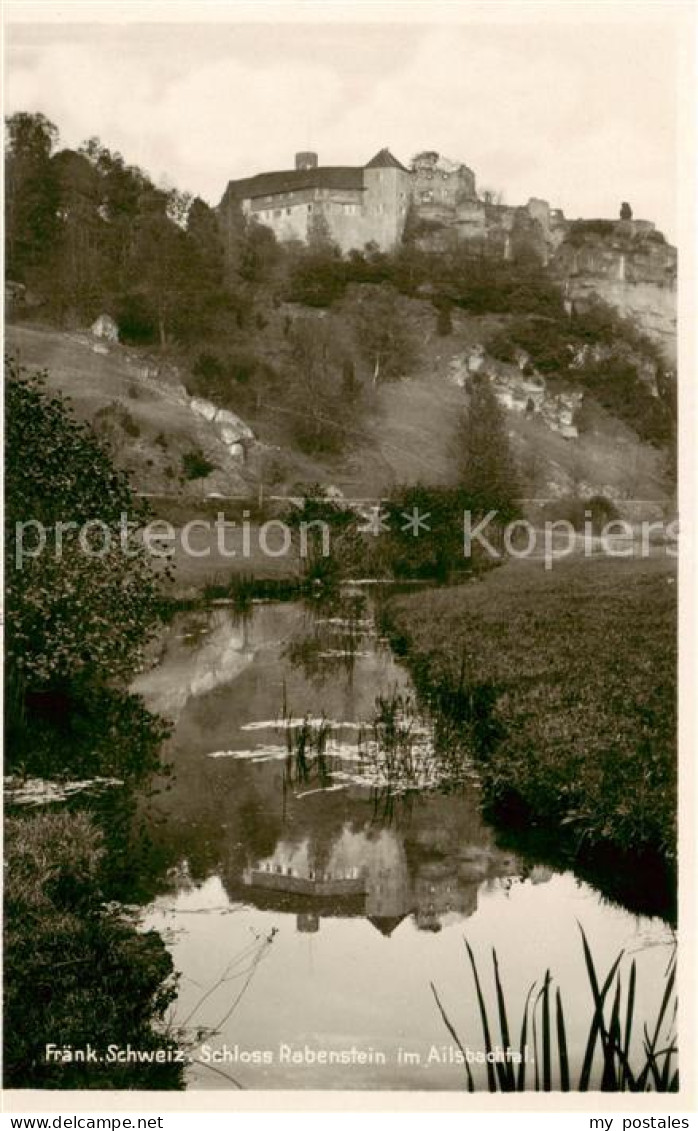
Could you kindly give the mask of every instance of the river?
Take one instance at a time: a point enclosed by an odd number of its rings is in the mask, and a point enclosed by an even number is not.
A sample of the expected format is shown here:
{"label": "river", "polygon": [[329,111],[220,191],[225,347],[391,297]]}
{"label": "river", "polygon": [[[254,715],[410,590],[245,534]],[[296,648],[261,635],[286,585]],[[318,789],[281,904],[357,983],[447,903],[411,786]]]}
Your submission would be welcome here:
{"label": "river", "polygon": [[476,770],[461,753],[435,748],[431,724],[415,709],[409,677],[377,630],[366,588],[348,586],[337,602],[254,603],[244,615],[226,606],[177,614],[165,632],[157,664],[137,678],[132,689],[175,724],[163,754],[172,770],[140,812],[154,854],[166,868],[158,893],[143,909],[142,924],[163,934],[181,979],[170,1022],[191,1050],[186,1084],[192,1088],[461,1089],[467,1084],[464,1067],[436,1002],[432,984],[472,1063],[477,1086],[484,1086],[486,1069],[473,1058],[485,1048],[464,938],[474,950],[488,1007],[495,1011],[491,958],[495,947],[516,1046],[526,992],[549,968],[563,999],[572,1074],[581,1059],[591,1013],[591,997],[580,938],[580,923],[603,975],[623,948],[622,976],[637,962],[636,1020],[650,1020],[656,1013],[675,936],[667,924],[612,903],[571,870],[556,870],[498,844],[497,832],[483,819]]}

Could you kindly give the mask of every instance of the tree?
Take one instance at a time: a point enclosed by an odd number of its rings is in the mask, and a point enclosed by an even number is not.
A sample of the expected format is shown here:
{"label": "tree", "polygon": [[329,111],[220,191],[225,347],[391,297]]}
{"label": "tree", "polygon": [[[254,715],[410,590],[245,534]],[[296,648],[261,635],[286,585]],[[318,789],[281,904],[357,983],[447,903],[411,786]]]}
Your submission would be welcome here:
{"label": "tree", "polygon": [[417,347],[410,327],[402,312],[399,298],[392,288],[385,286],[366,286],[362,289],[361,300],[356,315],[356,326],[358,342],[371,369],[373,384],[398,378],[404,376],[416,361]]}
{"label": "tree", "polygon": [[[357,384],[346,365],[346,360],[337,355],[337,345],[331,327],[314,319],[297,319],[290,336],[291,352],[291,364],[288,370],[284,400],[290,414],[290,422],[294,437],[301,448],[309,453],[339,450],[353,426],[359,409]],[[351,396],[346,396],[350,384],[353,391]]]}
{"label": "tree", "polygon": [[226,278],[222,233],[215,212],[200,197],[195,197],[191,203],[187,218],[187,229],[188,255],[190,266],[190,293],[187,329],[189,335],[202,338],[214,330],[216,316],[230,311],[233,297],[232,284]]}
{"label": "tree", "polygon": [[79,319],[91,321],[104,305],[103,297],[109,286],[110,266],[106,256],[106,224],[100,212],[102,186],[99,173],[85,155],[71,150],[62,150],[53,157],[52,168],[58,184],[59,206],[59,229],[57,234],[52,287],[48,297],[56,315],[61,319],[70,311]]}
{"label": "tree", "polygon": [[280,260],[281,252],[273,231],[253,218],[246,220],[240,255],[239,273],[242,279],[256,287],[269,283],[272,279]]}
{"label": "tree", "polygon": [[517,513],[518,481],[509,443],[504,415],[487,378],[482,378],[473,385],[468,407],[462,423],[460,439],[460,477],[464,488],[482,511],[497,510],[500,521],[507,522]]}
{"label": "tree", "polygon": [[51,155],[58,140],[58,129],[42,114],[16,113],[6,119],[6,214],[7,272],[10,277],[22,282],[33,282],[33,272],[40,270],[52,256],[58,232],[59,188],[51,160]]}
{"label": "tree", "polygon": [[[151,196],[157,191],[146,174],[136,166],[127,166],[121,154],[110,150],[97,138],[92,137],[78,149],[93,166],[99,178],[99,215],[103,222],[101,248],[107,265],[105,277],[105,294],[121,297],[127,292],[134,276],[138,274],[135,262],[137,251],[138,224],[140,212],[149,207]],[[165,194],[160,194],[160,199],[165,200]]]}
{"label": "tree", "polygon": [[[101,680],[129,675],[137,663],[158,619],[160,582],[148,552],[135,536],[148,518],[147,508],[134,498],[126,476],[114,469],[109,454],[88,426],[76,421],[63,397],[46,389],[46,374],[28,372],[9,358],[6,369],[6,479],[7,621],[6,650],[8,665],[25,689],[66,687],[96,675]],[[132,525],[126,554],[122,545],[122,514]],[[47,539],[43,552],[38,553],[39,523]]]}
{"label": "tree", "polygon": [[631,220],[633,215],[632,209],[628,202],[623,201],[621,205],[620,212],[620,219],[626,221]]}
{"label": "tree", "polygon": [[[416,484],[394,490],[386,506],[388,531],[381,539],[378,549],[381,567],[394,577],[414,577],[446,579],[453,570],[470,570],[473,561],[463,556],[463,516],[465,511],[474,509],[474,501],[465,489],[437,487]],[[413,524],[405,521],[408,516],[413,516]]]}
{"label": "tree", "polygon": [[333,242],[329,225],[324,211],[316,207],[309,217],[306,245],[299,244],[287,250],[288,275],[287,300],[313,307],[329,307],[344,295],[347,278],[347,266],[342,259],[339,247]]}
{"label": "tree", "polygon": [[447,302],[441,302],[438,307],[436,330],[439,336],[448,336],[452,334],[453,330],[451,311],[451,305]]}
{"label": "tree", "polygon": [[133,290],[144,299],[151,313],[161,348],[165,348],[173,338],[180,318],[188,314],[188,300],[193,288],[190,251],[186,234],[167,214],[167,197],[153,191],[145,205],[139,209],[136,244],[131,269]]}
{"label": "tree", "polygon": [[338,248],[332,239],[330,226],[323,208],[316,205],[308,220],[307,231],[307,245],[314,252],[323,252],[333,255],[338,254]]}

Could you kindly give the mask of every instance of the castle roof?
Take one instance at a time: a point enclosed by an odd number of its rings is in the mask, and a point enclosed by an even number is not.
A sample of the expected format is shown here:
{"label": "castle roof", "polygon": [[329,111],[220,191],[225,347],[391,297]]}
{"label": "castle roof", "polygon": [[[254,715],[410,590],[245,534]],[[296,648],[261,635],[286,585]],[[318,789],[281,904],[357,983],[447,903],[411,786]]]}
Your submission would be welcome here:
{"label": "castle roof", "polygon": [[410,171],[397,159],[391,153],[388,148],[383,148],[367,163],[366,168],[396,168],[404,172]]}
{"label": "castle roof", "polygon": [[321,166],[308,169],[300,169],[263,173],[251,177],[229,182],[227,191],[242,199],[251,199],[305,189],[324,188],[339,190],[364,190],[363,170],[361,167],[339,166]]}
{"label": "castle roof", "polygon": [[406,913],[405,914],[390,916],[367,916],[368,920],[372,925],[378,929],[380,933],[387,937],[389,937],[400,923],[405,919]]}

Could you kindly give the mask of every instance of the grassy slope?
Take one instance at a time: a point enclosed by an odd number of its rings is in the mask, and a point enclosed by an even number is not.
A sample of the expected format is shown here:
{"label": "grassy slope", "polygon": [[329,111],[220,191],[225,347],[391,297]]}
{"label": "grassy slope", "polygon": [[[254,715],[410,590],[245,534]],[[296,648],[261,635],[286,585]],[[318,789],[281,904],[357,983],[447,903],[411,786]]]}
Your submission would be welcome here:
{"label": "grassy slope", "polygon": [[[119,429],[114,446],[115,462],[129,472],[136,489],[148,493],[166,492],[202,498],[202,483],[183,483],[179,480],[182,454],[199,447],[218,469],[206,482],[206,489],[227,493],[249,493],[251,489],[235,461],[231,460],[214,427],[181,403],[182,393],[177,372],[154,356],[116,345],[110,345],[108,354],[95,353],[90,334],[60,332],[54,329],[22,325],[7,325],[6,330],[6,349],[28,368],[47,368],[50,385],[69,397],[78,416],[92,422],[99,411],[116,403],[133,421],[135,436]],[[165,475],[165,468],[172,468],[174,478]],[[144,376],[146,368],[152,373],[158,370],[157,376]],[[164,435],[166,447],[155,441]]]}
{"label": "grassy slope", "polygon": [[[176,400],[183,376],[155,355],[113,345],[106,355],[94,352],[90,336],[22,325],[7,326],[7,347],[24,364],[48,369],[51,383],[72,399],[78,415],[91,421],[104,406],[119,404],[134,421],[139,435],[120,434],[115,460],[128,471],[137,490],[184,499],[189,518],[202,511],[206,492],[256,497],[255,460],[244,470],[229,458],[213,427]],[[500,316],[469,317],[456,311],[453,334],[442,338],[435,335],[435,315],[430,303],[412,302],[410,317],[419,348],[419,360],[412,377],[377,388],[363,427],[355,431],[341,456],[321,458],[305,455],[294,447],[288,421],[271,406],[251,423],[263,444],[269,444],[285,466],[286,481],[264,484],[266,492],[282,494],[300,482],[332,483],[349,495],[371,497],[384,495],[397,484],[420,481],[433,485],[452,484],[456,467],[457,427],[463,399],[462,391],[448,379],[450,363],[469,346],[484,340],[507,320]],[[524,490],[531,496],[551,494],[551,483],[569,491],[572,481],[609,486],[640,499],[666,498],[660,454],[639,442],[631,432],[599,410],[592,417],[592,428],[576,442],[567,441],[540,422],[509,413],[511,440],[526,476]],[[184,593],[209,583],[220,584],[241,573],[264,577],[295,576],[298,562],[292,557],[270,557],[261,553],[254,537],[249,557],[243,554],[240,534],[232,534],[229,545],[239,551],[234,559],[220,555],[213,535],[207,556],[176,555],[177,592]],[[179,478],[182,455],[197,446],[220,468],[205,481],[184,484]],[[282,332],[270,327],[267,344],[271,350]],[[203,533],[197,532],[193,542],[203,549]],[[158,376],[143,379],[145,367]],[[174,469],[176,477],[167,477],[165,468]],[[164,434],[166,447],[155,441]],[[346,317],[341,310],[331,318]]]}
{"label": "grassy slope", "polygon": [[401,639],[418,680],[425,688],[446,694],[463,711],[474,688],[476,701],[485,705],[486,722],[500,730],[494,741],[480,746],[486,796],[496,804],[514,806],[527,820],[573,833],[581,845],[610,845],[621,850],[648,850],[671,860],[675,849],[676,768],[675,737],[676,649],[676,572],[673,560],[659,556],[644,560],[575,559],[560,563],[548,574],[536,563],[511,563],[487,575],[483,581],[396,600],[389,609],[393,630]]}
{"label": "grassy slope", "polygon": [[[452,335],[437,336],[435,310],[429,301],[403,299],[404,312],[413,333],[417,350],[415,364],[408,378],[377,387],[363,424],[350,433],[345,451],[337,457],[308,457],[294,448],[290,418],[269,404],[253,423],[260,437],[281,450],[289,481],[333,483],[349,495],[375,496],[387,493],[394,485],[419,481],[432,485],[451,485],[456,471],[457,427],[463,404],[463,393],[450,379],[452,362],[474,345],[484,343],[511,320],[505,315],[473,316],[454,310]],[[597,406],[586,408],[587,428],[577,441],[569,441],[539,421],[512,411],[507,415],[512,444],[523,473],[523,487],[527,498],[573,493],[580,483],[594,491],[609,489],[616,497],[667,502],[669,493],[662,454],[640,442],[631,430]],[[330,311],[314,312],[287,305],[281,314],[270,312],[264,340],[267,360],[273,364],[284,341],[278,324],[289,310],[305,318],[321,317],[338,339],[345,338],[352,319],[351,297]]]}
{"label": "grassy slope", "polygon": [[[453,335],[438,338],[435,333],[435,315],[430,303],[411,302],[410,319],[418,343],[419,357],[411,377],[377,388],[363,424],[350,435],[345,450],[336,457],[308,456],[294,446],[290,423],[273,403],[249,421],[263,444],[270,446],[269,459],[280,464],[284,473],[276,483],[262,472],[266,492],[282,494],[301,481],[337,484],[346,494],[375,497],[387,493],[394,485],[420,480],[431,485],[452,484],[456,466],[457,426],[463,400],[462,391],[448,379],[450,362],[470,346],[483,340],[507,320],[496,316],[470,317],[456,312]],[[206,493],[255,495],[261,463],[255,456],[246,470],[230,460],[214,429],[178,402],[176,388],[187,376],[161,364],[157,354],[146,355],[116,345],[106,356],[93,352],[89,336],[23,326],[7,326],[7,346],[25,364],[48,368],[52,383],[73,399],[77,412],[87,419],[116,401],[127,410],[140,431],[138,436],[121,435],[116,460],[129,471],[138,489],[148,492],[188,496],[193,504]],[[580,481],[598,490],[608,486],[620,495],[662,501],[668,497],[661,456],[613,418],[598,410],[590,414],[591,426],[577,441],[567,441],[540,422],[512,412],[508,416],[512,442],[524,475],[524,490],[529,497],[572,490]],[[180,483],[182,453],[199,446],[220,469],[202,483]],[[270,323],[266,344],[272,355],[281,336]],[[142,380],[145,365],[160,372],[153,380]],[[340,333],[346,312],[331,313]],[[154,441],[163,432],[168,443],[164,449]],[[168,467],[177,473],[175,478],[165,476]]]}

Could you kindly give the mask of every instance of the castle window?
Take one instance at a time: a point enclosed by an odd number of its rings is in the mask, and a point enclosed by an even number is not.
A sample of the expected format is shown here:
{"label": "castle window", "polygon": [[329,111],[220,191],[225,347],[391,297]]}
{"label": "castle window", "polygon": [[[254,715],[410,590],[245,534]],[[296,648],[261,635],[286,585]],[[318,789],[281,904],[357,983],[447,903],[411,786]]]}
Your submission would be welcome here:
{"label": "castle window", "polygon": [[286,208],[286,215],[289,216],[291,215],[291,208]]}
{"label": "castle window", "polygon": [[423,203],[429,203],[433,202],[434,198],[433,191],[429,190],[421,192],[421,199]]}
{"label": "castle window", "polygon": [[277,209],[275,210],[274,211],[274,218],[279,217],[283,214],[281,209]]}

